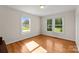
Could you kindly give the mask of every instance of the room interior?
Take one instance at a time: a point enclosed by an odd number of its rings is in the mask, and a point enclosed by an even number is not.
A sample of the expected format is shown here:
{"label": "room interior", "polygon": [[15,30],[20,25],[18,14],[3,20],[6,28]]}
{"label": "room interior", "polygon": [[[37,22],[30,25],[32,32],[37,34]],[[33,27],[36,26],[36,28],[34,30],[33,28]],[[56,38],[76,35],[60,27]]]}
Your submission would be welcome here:
{"label": "room interior", "polygon": [[78,53],[79,49],[79,22],[78,24],[79,20],[78,21],[79,17],[79,6],[77,5],[1,5],[0,8],[0,52],[3,53]]}

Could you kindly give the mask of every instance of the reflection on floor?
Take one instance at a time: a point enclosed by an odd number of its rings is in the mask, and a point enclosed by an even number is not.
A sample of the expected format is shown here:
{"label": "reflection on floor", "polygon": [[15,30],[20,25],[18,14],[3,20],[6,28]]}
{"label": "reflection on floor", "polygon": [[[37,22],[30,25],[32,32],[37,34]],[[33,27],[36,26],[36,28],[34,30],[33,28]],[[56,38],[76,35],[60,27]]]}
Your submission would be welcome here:
{"label": "reflection on floor", "polygon": [[60,53],[58,52],[62,53],[61,52],[67,53],[65,52],[77,52],[77,48],[75,42],[74,41],[70,41],[62,39],[60,39],[48,36],[42,35],[41,35],[27,39],[25,39],[21,41],[17,42],[7,45],[8,51],[8,52],[13,53],[50,53],[54,52],[55,53]]}
{"label": "reflection on floor", "polygon": [[48,52],[42,47],[38,47],[37,49],[32,52],[33,53],[43,53]]}

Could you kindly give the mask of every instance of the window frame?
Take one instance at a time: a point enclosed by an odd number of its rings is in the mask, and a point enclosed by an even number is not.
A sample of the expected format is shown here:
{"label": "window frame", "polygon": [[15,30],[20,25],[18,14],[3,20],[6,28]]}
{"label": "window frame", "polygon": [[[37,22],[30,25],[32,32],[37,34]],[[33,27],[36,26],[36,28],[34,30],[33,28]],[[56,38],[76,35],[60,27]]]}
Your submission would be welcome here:
{"label": "window frame", "polygon": [[[47,32],[51,32],[52,31],[48,31],[47,28],[46,26],[46,28]],[[53,18],[46,18],[48,19],[46,20],[51,19]],[[53,20],[52,21],[52,28],[53,26]],[[47,26],[47,21],[46,24]],[[53,27],[52,30],[53,32]]]}
{"label": "window frame", "polygon": [[62,29],[63,31],[61,32],[56,32],[54,31],[55,27],[55,21],[57,17],[54,18],[54,23],[53,32],[58,33],[64,33],[64,22],[64,18],[60,16],[58,16],[62,18]]}
{"label": "window frame", "polygon": [[[58,33],[61,34],[61,33],[64,33],[64,18],[62,16],[52,17],[51,18],[47,18],[47,21],[48,19],[52,19],[52,31],[48,31],[47,28],[46,29],[47,32],[54,32],[54,33]],[[62,18],[62,32],[56,32],[54,30],[55,29],[55,21],[57,17],[61,17]],[[46,27],[47,27],[47,26]]]}
{"label": "window frame", "polygon": [[[27,33],[31,31],[31,18],[26,16],[23,16],[20,18],[21,20],[20,19],[21,25],[21,32],[22,34]],[[29,30],[23,32],[22,27],[22,20],[21,18],[24,17],[25,17],[29,19]]]}

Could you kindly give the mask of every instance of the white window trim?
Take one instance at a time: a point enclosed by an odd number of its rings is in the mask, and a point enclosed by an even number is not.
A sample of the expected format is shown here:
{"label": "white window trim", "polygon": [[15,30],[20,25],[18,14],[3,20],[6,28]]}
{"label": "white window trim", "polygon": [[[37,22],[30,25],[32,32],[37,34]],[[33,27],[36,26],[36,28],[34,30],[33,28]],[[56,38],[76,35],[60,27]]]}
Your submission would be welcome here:
{"label": "white window trim", "polygon": [[[31,32],[31,20],[28,16],[29,20],[29,30],[23,32],[22,29],[22,22],[21,25],[21,33],[24,34]],[[26,17],[27,17],[27,16],[26,15]],[[21,20],[20,19],[20,21],[21,21]]]}
{"label": "white window trim", "polygon": [[61,16],[62,20],[62,29],[63,31],[61,32],[56,32],[54,31],[55,27],[55,21],[57,17],[54,18],[54,23],[53,21],[54,25],[53,28],[54,26],[53,31],[55,33],[59,33],[60,34],[64,33],[64,22],[64,18],[62,17]]}
{"label": "white window trim", "polygon": [[[46,19],[52,19],[52,31],[49,31],[45,30],[48,32],[52,32],[62,34],[64,33],[64,19],[61,15],[60,17],[62,18],[62,27],[63,31],[61,32],[56,32],[54,31],[55,25],[55,19],[58,17],[48,18]],[[47,25],[47,24],[46,23],[46,25]],[[47,29],[47,28],[46,27],[46,29]]]}
{"label": "white window trim", "polygon": [[[53,30],[53,18],[47,18],[46,23],[46,31],[48,32],[52,32]],[[48,19],[52,19],[52,31],[48,31],[47,28],[47,21]]]}

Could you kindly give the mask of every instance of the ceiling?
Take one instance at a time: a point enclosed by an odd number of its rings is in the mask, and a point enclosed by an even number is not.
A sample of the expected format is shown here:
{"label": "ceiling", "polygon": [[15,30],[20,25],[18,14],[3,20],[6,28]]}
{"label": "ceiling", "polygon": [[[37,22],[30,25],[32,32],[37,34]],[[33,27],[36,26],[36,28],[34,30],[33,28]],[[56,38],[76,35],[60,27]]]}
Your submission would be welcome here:
{"label": "ceiling", "polygon": [[49,15],[62,12],[66,11],[73,10],[76,8],[76,5],[43,5],[46,7],[42,9],[41,10],[40,5],[9,5],[8,7],[16,9],[22,11],[32,14],[32,15],[43,16]]}

